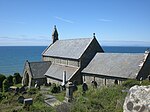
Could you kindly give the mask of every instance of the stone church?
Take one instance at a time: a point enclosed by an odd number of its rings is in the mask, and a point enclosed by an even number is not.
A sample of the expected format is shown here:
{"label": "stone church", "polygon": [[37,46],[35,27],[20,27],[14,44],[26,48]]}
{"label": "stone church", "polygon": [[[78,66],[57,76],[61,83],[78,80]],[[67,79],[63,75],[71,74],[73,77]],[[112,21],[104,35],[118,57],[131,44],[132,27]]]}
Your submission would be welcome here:
{"label": "stone church", "polygon": [[52,35],[52,43],[43,51],[42,56],[42,61],[36,62],[32,62],[26,61],[25,66],[24,64],[23,77],[22,84],[30,87],[35,85],[36,80],[37,81],[41,84],[49,83],[53,83],[60,84],[65,80],[65,82],[71,81],[72,82],[76,81],[79,85],[80,84],[84,81],[88,82],[86,83],[91,83],[91,81],[95,81],[100,85],[118,84],[125,80],[130,79],[144,80],[148,78],[149,77],[150,79],[150,54],[148,50],[144,53],[104,53],[104,51],[97,40],[94,32],[93,37],[89,38],[72,39],[60,40],[59,39],[57,30],[55,25]]}
{"label": "stone church", "polygon": [[52,35],[52,43],[43,51],[42,56],[42,62],[28,62],[28,60],[25,64],[23,74],[23,79],[22,81],[23,85],[32,86],[34,85],[36,80],[37,80],[42,84],[44,83],[44,79],[48,84],[49,82],[54,83],[58,83],[60,84],[63,80],[63,74],[65,70],[66,76],[66,81],[75,81],[79,84],[82,83],[82,74],[81,72],[88,64],[93,58],[97,52],[104,52],[102,48],[98,42],[94,33],[92,38],[69,39],[65,40],[59,40],[57,30],[55,25]]}

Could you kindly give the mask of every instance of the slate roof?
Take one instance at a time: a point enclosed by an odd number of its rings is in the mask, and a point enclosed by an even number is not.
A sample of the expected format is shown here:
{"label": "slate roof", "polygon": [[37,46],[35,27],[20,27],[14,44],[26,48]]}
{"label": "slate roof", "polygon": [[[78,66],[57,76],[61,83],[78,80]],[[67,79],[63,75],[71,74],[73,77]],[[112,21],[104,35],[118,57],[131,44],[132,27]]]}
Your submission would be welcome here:
{"label": "slate roof", "polygon": [[140,62],[144,60],[144,52],[143,54],[139,53],[138,54],[122,53],[97,53],[90,63],[89,64],[82,72],[85,73],[90,74],[94,74],[100,76],[116,77],[123,78],[136,78],[136,76],[139,72],[141,68],[140,66],[139,68]]}
{"label": "slate roof", "polygon": [[94,38],[84,38],[80,39],[72,39],[62,40],[58,40],[53,44],[52,44],[43,52],[43,56],[46,56],[59,57],[73,59],[79,59],[90,44]]}
{"label": "slate roof", "polygon": [[31,73],[33,78],[45,78],[44,73],[45,75],[46,70],[47,71],[51,64],[51,62],[45,61],[47,62],[42,61],[40,62],[28,62],[30,67]]}
{"label": "slate roof", "polygon": [[63,79],[63,72],[66,71],[66,80],[70,79],[79,69],[78,67],[74,67],[70,66],[57,64],[53,63],[44,75],[48,77],[58,79],[56,80],[62,81]]}

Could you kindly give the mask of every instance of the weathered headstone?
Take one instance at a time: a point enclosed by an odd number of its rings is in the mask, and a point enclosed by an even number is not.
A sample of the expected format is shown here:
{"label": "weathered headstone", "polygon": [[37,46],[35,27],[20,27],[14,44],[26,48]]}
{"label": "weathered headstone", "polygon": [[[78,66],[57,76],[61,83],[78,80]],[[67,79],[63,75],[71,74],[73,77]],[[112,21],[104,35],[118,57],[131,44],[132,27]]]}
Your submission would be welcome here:
{"label": "weathered headstone", "polygon": [[19,96],[18,99],[18,103],[22,103],[23,104],[25,98],[23,96]]}
{"label": "weathered headstone", "polygon": [[67,102],[71,102],[73,98],[73,93],[74,85],[72,83],[68,83],[66,86],[66,94],[65,98]]}
{"label": "weathered headstone", "polygon": [[26,91],[25,86],[22,86],[20,89],[20,93],[25,92]]}
{"label": "weathered headstone", "polygon": [[84,93],[88,90],[88,86],[85,81],[82,85],[83,94]]}
{"label": "weathered headstone", "polygon": [[15,91],[17,93],[18,93],[20,89],[19,88],[18,86]]}
{"label": "weathered headstone", "polygon": [[35,88],[40,89],[40,84],[38,80],[36,81],[35,82]]}
{"label": "weathered headstone", "polygon": [[31,98],[27,98],[29,99],[24,99],[24,106],[29,106],[33,104],[33,99]]}
{"label": "weathered headstone", "polygon": [[140,86],[134,85],[136,86],[131,87],[127,96],[126,96],[123,108],[124,112],[150,112],[150,85],[148,86]]}
{"label": "weathered headstone", "polygon": [[91,83],[93,87],[93,88],[97,88],[97,82],[95,81],[91,81]]}
{"label": "weathered headstone", "polygon": [[73,92],[78,90],[77,83],[77,81],[74,81],[73,84],[74,88],[73,86]]}

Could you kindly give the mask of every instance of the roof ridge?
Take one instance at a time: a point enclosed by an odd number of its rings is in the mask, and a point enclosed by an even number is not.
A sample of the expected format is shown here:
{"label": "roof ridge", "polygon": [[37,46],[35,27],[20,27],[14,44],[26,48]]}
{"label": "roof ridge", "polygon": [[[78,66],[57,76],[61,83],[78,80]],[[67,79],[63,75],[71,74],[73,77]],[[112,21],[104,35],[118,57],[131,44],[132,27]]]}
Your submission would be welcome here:
{"label": "roof ridge", "polygon": [[94,37],[89,37],[91,38],[77,38],[67,39],[57,40],[60,41],[64,41],[71,40],[75,40],[88,39],[92,39]]}
{"label": "roof ridge", "polygon": [[108,53],[110,52],[106,53],[108,52],[102,53],[103,52],[98,52],[95,54],[135,54],[133,55],[140,54],[145,54],[143,53],[110,53],[112,52]]}
{"label": "roof ridge", "polygon": [[30,62],[28,60],[28,63],[43,63],[52,62],[50,61],[42,61]]}
{"label": "roof ridge", "polygon": [[43,55],[47,50],[53,43],[50,44],[50,45],[46,47],[46,48],[41,54]]}

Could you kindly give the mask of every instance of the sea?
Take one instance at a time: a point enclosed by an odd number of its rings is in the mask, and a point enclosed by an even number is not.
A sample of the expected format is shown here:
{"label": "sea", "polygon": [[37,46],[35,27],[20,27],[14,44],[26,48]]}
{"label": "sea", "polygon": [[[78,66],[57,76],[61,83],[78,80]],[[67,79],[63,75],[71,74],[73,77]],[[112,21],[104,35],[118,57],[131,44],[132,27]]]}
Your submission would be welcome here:
{"label": "sea", "polygon": [[[23,72],[24,65],[26,60],[31,61],[29,62],[41,61],[42,57],[41,55],[44,50],[48,46],[0,46],[0,74],[3,74],[7,76],[9,75],[13,75],[14,73],[18,73],[22,74]],[[106,53],[144,53],[149,47],[141,47],[119,46],[102,46],[102,47]]]}

